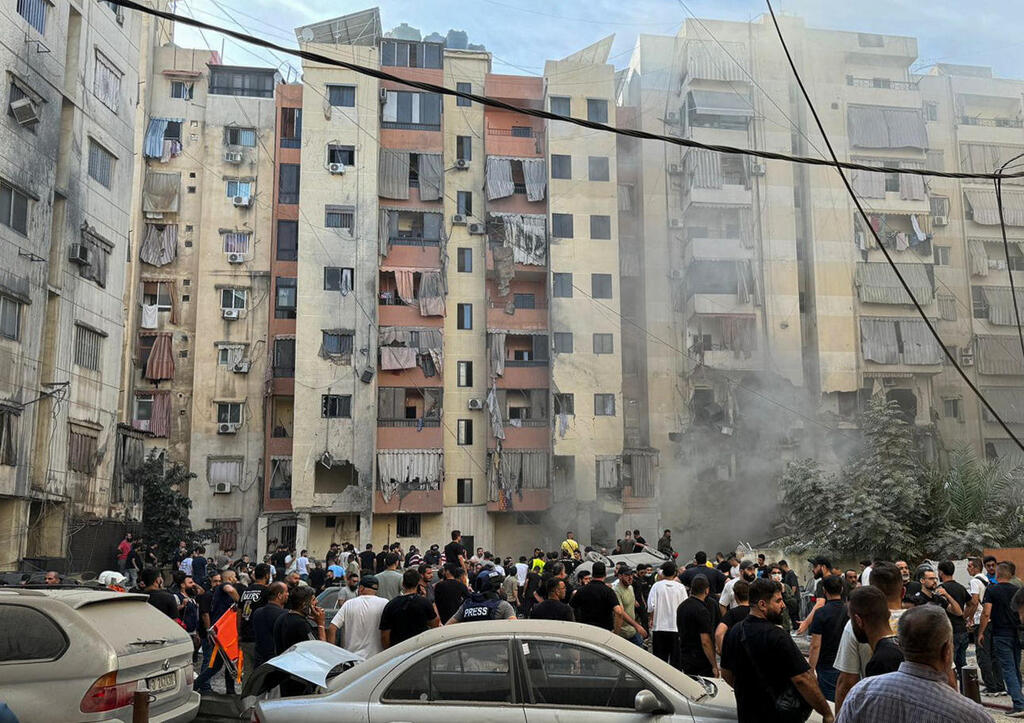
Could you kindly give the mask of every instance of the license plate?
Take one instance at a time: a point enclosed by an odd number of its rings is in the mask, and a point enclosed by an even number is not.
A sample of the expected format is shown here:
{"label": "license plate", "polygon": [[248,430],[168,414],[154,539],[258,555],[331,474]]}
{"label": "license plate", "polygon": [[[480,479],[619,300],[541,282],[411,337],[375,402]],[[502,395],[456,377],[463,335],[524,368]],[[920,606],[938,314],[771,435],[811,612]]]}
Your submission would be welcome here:
{"label": "license plate", "polygon": [[176,673],[172,672],[146,679],[146,689],[150,692],[162,692],[174,688],[176,684]]}

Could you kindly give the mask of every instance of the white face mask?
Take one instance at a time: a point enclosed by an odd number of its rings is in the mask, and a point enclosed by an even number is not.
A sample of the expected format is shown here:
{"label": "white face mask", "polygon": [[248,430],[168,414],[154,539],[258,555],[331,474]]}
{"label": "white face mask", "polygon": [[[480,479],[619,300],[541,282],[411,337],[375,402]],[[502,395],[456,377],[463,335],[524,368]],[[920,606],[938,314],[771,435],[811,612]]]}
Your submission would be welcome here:
{"label": "white face mask", "polygon": [[782,580],[783,575],[779,573],[775,573],[771,575],[772,580],[778,582]]}

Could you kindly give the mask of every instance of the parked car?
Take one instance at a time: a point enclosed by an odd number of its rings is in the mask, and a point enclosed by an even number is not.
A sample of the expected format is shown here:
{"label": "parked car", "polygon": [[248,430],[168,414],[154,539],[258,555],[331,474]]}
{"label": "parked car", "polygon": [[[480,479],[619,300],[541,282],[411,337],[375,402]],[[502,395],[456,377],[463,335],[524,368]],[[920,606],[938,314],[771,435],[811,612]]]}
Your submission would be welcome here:
{"label": "parked car", "polygon": [[35,589],[0,588],[0,698],[23,723],[62,721],[132,721],[133,696],[136,691],[150,692],[150,722],[181,723],[193,720],[198,712],[199,695],[193,692],[192,640],[180,626],[150,605],[146,596],[86,588],[63,587],[43,590]]}
{"label": "parked car", "polygon": [[343,586],[333,585],[323,590],[317,597],[318,606],[325,610],[325,616],[326,624],[329,625],[340,608],[341,604],[338,599]]}
{"label": "parked car", "polygon": [[642,649],[609,632],[582,624],[537,620],[464,623],[432,629],[331,677],[341,658],[326,658],[314,674],[309,664],[315,655],[296,655],[297,649],[311,644],[303,642],[265,664],[309,683],[319,694],[258,702],[251,720],[261,723],[360,721],[375,723],[398,720],[423,722],[480,719],[495,723],[585,720],[589,723],[650,720],[698,722],[736,720],[735,697],[725,682],[691,678]]}
{"label": "parked car", "polygon": [[593,550],[586,553],[584,557],[584,561],[573,570],[573,575],[577,575],[582,571],[592,572],[593,562],[603,562],[606,566],[608,575],[612,577],[617,563],[625,563],[634,568],[642,564],[650,565],[656,569],[672,558],[668,555],[659,551],[655,548],[645,545],[642,551],[633,553],[605,555]]}

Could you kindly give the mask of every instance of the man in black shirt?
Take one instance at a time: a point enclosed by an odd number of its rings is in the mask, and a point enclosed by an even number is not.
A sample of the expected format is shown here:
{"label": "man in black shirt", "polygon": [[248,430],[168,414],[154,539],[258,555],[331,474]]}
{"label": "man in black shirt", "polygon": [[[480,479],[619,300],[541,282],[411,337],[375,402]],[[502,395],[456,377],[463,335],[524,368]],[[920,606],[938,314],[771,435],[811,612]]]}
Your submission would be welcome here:
{"label": "man in black shirt", "polygon": [[402,586],[402,594],[388,602],[382,611],[379,625],[382,647],[386,649],[405,641],[429,629],[440,626],[440,620],[435,609],[418,591],[421,578],[420,573],[415,569],[407,569],[403,575]]}
{"label": "man in black shirt", "polygon": [[873,586],[864,586],[851,591],[849,601],[849,611],[851,627],[856,640],[871,647],[872,655],[865,667],[865,677],[870,677],[895,672],[903,661],[903,655],[896,636],[891,629],[890,614],[885,593]]}
{"label": "man in black shirt", "polygon": [[707,554],[703,551],[698,551],[695,555],[695,565],[686,569],[679,577],[679,580],[688,590],[692,584],[693,579],[698,575],[704,575],[708,581],[710,594],[715,595],[720,595],[725,585],[727,579],[725,575],[716,568],[707,566]]}
{"label": "man in black shirt", "polygon": [[[939,589],[943,591],[951,603],[946,609],[953,631],[954,659],[958,681],[960,677],[960,672],[966,664],[966,654],[970,638],[967,628],[964,612],[970,599],[970,595],[965,587],[954,580],[955,565],[949,560],[938,563],[938,571],[941,582]],[[955,613],[958,606],[959,614]]]}
{"label": "man in black shirt", "polygon": [[1021,621],[1013,600],[1018,588],[1010,582],[1012,575],[1010,564],[1000,561],[996,566],[996,584],[991,584],[986,588],[983,600],[983,610],[978,633],[978,645],[984,645],[985,636],[991,636],[995,659],[1003,673],[1006,690],[1013,702],[1013,712],[1024,711],[1024,697],[1021,690],[1021,675],[1020,670],[1021,646],[1017,631]]}
{"label": "man in black shirt", "polygon": [[177,600],[173,594],[163,589],[163,580],[158,570],[154,568],[144,568],[139,575],[143,593],[148,594],[149,598],[149,604],[172,619],[179,619]]}
{"label": "man in black shirt", "polygon": [[462,569],[455,563],[446,563],[443,570],[444,578],[434,586],[434,602],[440,619],[447,620],[458,610],[469,593],[467,586],[459,579]]}
{"label": "man in black shirt", "polygon": [[446,563],[456,564],[463,568],[467,568],[467,562],[468,554],[461,542],[461,533],[458,529],[451,532],[451,542],[446,545],[444,549],[445,559]]}
{"label": "man in black shirt", "polygon": [[275,622],[279,616],[285,614],[284,606],[288,599],[289,593],[287,585],[281,582],[274,582],[269,585],[264,596],[265,604],[253,612],[251,623],[255,640],[253,667],[254,669],[276,655],[274,635]]}
{"label": "man in black shirt", "polygon": [[716,649],[721,652],[725,636],[730,629],[747,617],[749,613],[749,582],[739,579],[733,586],[733,594],[737,603],[736,607],[729,609],[717,624],[715,630],[715,637]]}
{"label": "man in black shirt", "polygon": [[577,622],[594,625],[609,631],[614,631],[621,616],[622,608],[615,593],[603,582],[607,571],[604,562],[594,562],[590,582],[576,593],[572,599],[572,607]]}
{"label": "man in black shirt", "polygon": [[[228,569],[219,574],[222,582],[213,588],[208,615],[208,629],[215,625],[220,618],[240,600],[240,591],[245,589],[237,583],[235,571]],[[224,666],[224,655],[218,654],[211,668],[208,664],[214,649],[214,643],[208,635],[204,642],[204,659],[206,663],[196,679],[193,688],[201,693],[213,692],[209,682],[220,669],[224,667],[224,675],[227,694],[234,694],[234,678]],[[217,576],[212,574],[211,582]]]}
{"label": "man in black shirt", "polygon": [[703,575],[697,575],[692,580],[690,587],[690,595],[677,608],[676,617],[679,639],[681,668],[684,673],[697,676],[718,677],[718,669],[712,639],[714,629],[711,614],[704,602],[708,595],[709,589],[708,579]]}
{"label": "man in black shirt", "polygon": [[[274,640],[275,652],[278,656],[297,643],[309,640],[326,640],[325,621],[325,611],[317,605],[312,588],[302,585],[294,588],[289,594],[285,613],[279,616],[274,623]],[[311,691],[308,684],[289,678],[280,684],[281,697],[303,695]]]}
{"label": "man in black shirt", "polygon": [[361,571],[368,571],[367,575],[373,572],[375,568],[375,556],[372,543],[368,543],[365,550],[358,555],[360,567]]}
{"label": "man in black shirt", "polygon": [[829,576],[823,580],[822,588],[827,600],[824,605],[816,611],[810,628],[811,644],[809,654],[809,664],[815,670],[819,686],[826,699],[835,702],[835,687],[839,673],[834,664],[845,625],[848,618],[842,596],[845,590],[844,580],[838,576]]}
{"label": "man in black shirt", "polygon": [[268,564],[261,563],[256,566],[253,574],[254,580],[240,595],[238,604],[239,612],[239,640],[243,655],[243,677],[251,673],[255,656],[255,638],[252,625],[252,614],[266,603],[264,594],[270,582],[270,569]]}
{"label": "man in black shirt", "polygon": [[734,689],[737,705],[737,720],[741,723],[773,723],[777,720],[774,695],[780,695],[792,684],[799,695],[821,714],[824,723],[833,723],[834,717],[828,704],[821,692],[805,659],[788,632],[780,628],[784,603],[780,585],[771,580],[757,579],[750,586],[750,612],[745,620],[732,628],[725,637],[721,661],[721,675]]}
{"label": "man in black shirt", "polygon": [[531,619],[560,620],[574,622],[574,617],[572,608],[564,602],[566,591],[566,583],[563,578],[553,577],[547,580],[545,584],[546,599],[532,607],[530,615]]}

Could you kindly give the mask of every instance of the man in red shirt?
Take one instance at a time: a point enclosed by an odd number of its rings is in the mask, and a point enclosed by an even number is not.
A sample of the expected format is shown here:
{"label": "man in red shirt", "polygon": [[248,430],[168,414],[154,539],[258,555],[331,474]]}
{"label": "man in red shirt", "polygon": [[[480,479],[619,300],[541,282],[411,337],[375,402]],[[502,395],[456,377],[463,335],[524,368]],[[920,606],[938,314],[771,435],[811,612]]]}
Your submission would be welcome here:
{"label": "man in red shirt", "polygon": [[118,571],[125,576],[127,567],[127,560],[132,551],[132,546],[133,536],[130,532],[126,534],[117,547],[117,563]]}

